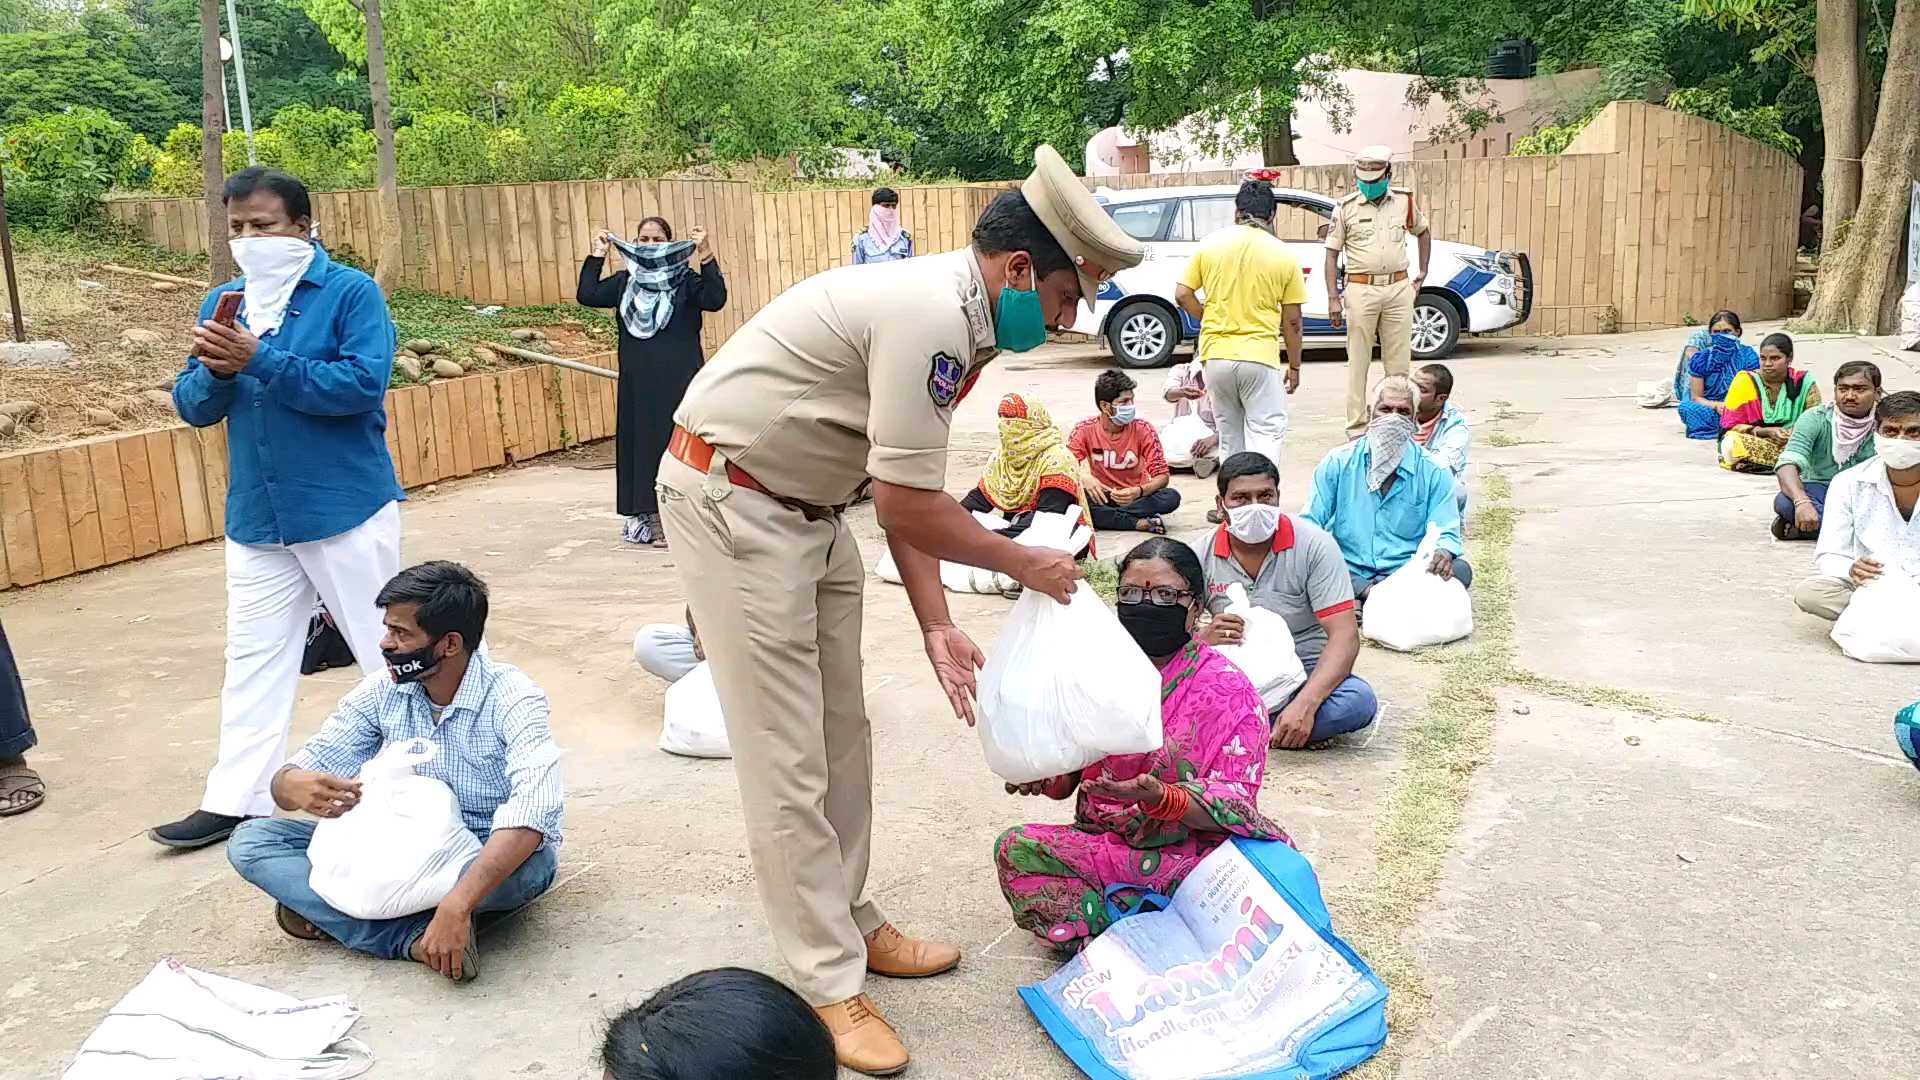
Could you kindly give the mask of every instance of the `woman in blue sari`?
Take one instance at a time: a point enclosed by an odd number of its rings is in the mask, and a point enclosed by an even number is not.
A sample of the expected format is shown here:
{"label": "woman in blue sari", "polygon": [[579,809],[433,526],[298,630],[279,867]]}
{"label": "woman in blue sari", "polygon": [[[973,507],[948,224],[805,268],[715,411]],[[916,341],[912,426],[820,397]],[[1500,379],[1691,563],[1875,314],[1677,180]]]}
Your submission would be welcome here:
{"label": "woman in blue sari", "polygon": [[1738,372],[1758,369],[1759,359],[1756,350],[1740,341],[1743,328],[1737,313],[1723,310],[1714,314],[1705,330],[1696,332],[1683,350],[1675,375],[1674,393],[1687,438],[1695,439],[1719,439],[1721,430],[1720,415],[1727,394]]}

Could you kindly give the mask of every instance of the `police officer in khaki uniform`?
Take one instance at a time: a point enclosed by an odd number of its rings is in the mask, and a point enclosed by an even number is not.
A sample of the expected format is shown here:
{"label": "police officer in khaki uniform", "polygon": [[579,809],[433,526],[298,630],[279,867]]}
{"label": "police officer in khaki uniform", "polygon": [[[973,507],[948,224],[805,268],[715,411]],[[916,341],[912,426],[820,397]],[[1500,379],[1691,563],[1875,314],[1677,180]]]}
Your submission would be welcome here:
{"label": "police officer in khaki uniform", "polygon": [[983,528],[944,491],[951,413],[1000,349],[1027,350],[1044,342],[1049,327],[1070,324],[1075,303],[1092,301],[1102,276],[1139,263],[1144,249],[1111,221],[1055,151],[1042,145],[1032,174],[1018,190],[999,195],[977,221],[969,248],[892,263],[843,267],[811,277],[780,295],[730,338],[691,383],[657,482],[677,565],[712,669],[731,742],[759,890],[776,946],[831,1031],[843,1066],[882,1076],[906,1068],[908,1052],[862,990],[867,972],[904,978],[940,974],[959,964],[958,948],[902,936],[865,895],[871,823],[872,742],[863,697],[861,642],[864,565],[842,511],[871,480],[876,511],[901,574],[938,682],[958,715],[971,723],[975,673],[985,656],[950,619],[938,567],[943,559],[996,570],[1063,603],[1074,587],[1075,565],[1067,554],[1021,546]]}
{"label": "police officer in khaki uniform", "polygon": [[[1355,438],[1367,428],[1369,367],[1374,346],[1378,344],[1386,374],[1406,374],[1410,367],[1412,318],[1416,297],[1430,266],[1431,240],[1427,221],[1409,189],[1390,186],[1391,149],[1377,144],[1363,149],[1355,158],[1356,191],[1337,201],[1325,245],[1330,321],[1336,329],[1346,322],[1348,366],[1347,435]],[[1405,237],[1410,233],[1418,238],[1418,271],[1409,277]],[[1340,257],[1345,252],[1344,303],[1339,286],[1341,282]]]}

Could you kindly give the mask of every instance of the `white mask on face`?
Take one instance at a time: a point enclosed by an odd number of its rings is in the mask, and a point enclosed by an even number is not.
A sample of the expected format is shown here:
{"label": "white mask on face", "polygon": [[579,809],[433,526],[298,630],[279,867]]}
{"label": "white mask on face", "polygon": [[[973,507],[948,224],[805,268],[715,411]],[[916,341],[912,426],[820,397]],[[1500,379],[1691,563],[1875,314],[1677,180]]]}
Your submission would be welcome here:
{"label": "white mask on face", "polygon": [[283,321],[294,289],[314,257],[316,248],[304,238],[284,236],[256,236],[230,239],[230,250],[244,278],[245,305],[244,324],[256,337],[263,337],[277,330]]}
{"label": "white mask on face", "polygon": [[1276,533],[1280,514],[1276,505],[1262,503],[1252,503],[1227,509],[1227,528],[1230,535],[1244,543],[1255,544],[1270,541]]}
{"label": "white mask on face", "polygon": [[1876,443],[1877,454],[1888,468],[1898,470],[1910,469],[1920,465],[1920,440],[1877,438]]}
{"label": "white mask on face", "polygon": [[1114,423],[1124,426],[1132,424],[1137,416],[1136,405],[1129,404],[1125,405],[1115,406],[1112,416]]}

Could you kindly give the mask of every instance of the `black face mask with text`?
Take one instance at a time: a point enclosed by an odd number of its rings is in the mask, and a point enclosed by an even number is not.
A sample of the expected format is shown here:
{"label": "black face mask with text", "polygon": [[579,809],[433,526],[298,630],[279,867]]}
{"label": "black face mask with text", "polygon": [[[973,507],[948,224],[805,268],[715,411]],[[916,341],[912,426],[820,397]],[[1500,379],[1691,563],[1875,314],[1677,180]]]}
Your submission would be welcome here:
{"label": "black face mask with text", "polygon": [[1119,603],[1116,608],[1119,621],[1149,658],[1159,658],[1169,656],[1179,651],[1191,637],[1187,624],[1190,609],[1184,604],[1163,607],[1143,600],[1132,603]]}
{"label": "black face mask with text", "polygon": [[443,659],[434,654],[441,639],[435,639],[422,648],[409,651],[383,650],[382,654],[388,668],[391,679],[396,685],[420,681],[432,673]]}

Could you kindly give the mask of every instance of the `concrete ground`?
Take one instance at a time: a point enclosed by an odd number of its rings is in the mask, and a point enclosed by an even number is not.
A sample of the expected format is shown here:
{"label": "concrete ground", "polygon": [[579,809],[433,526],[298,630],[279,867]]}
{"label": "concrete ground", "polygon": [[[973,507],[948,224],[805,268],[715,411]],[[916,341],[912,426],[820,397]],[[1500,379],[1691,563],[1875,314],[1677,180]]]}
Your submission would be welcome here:
{"label": "concrete ground", "polygon": [[[1572,340],[1466,342],[1455,361],[1456,399],[1476,422],[1475,479],[1504,473],[1523,512],[1512,544],[1519,666],[1585,690],[1507,689],[1438,893],[1407,935],[1434,1001],[1428,1021],[1394,1036],[1402,1076],[1505,1077],[1908,1075],[1916,1041],[1899,1010],[1916,991],[1916,922],[1901,900],[1920,870],[1911,819],[1920,783],[1892,754],[1890,714],[1916,692],[1911,673],[1848,662],[1785,597],[1812,554],[1766,537],[1767,480],[1721,473],[1707,444],[1682,440],[1674,414],[1634,408],[1633,383],[1668,376],[1683,332]],[[164,955],[299,995],[348,994],[384,1077],[589,1077],[600,1020],[682,973],[727,962],[779,971],[762,929],[730,766],[658,753],[662,688],[629,663],[637,626],[680,617],[672,556],[618,544],[609,472],[580,469],[588,454],[440,487],[405,506],[405,555],[466,560],[494,586],[493,650],[534,676],[551,695],[570,793],[560,885],[483,940],[485,977],[455,988],[425,970],[287,939],[218,852],[164,853],[141,834],[193,806],[215,747],[222,644],[222,555],[209,545],[2,596],[0,610],[25,672],[51,798],[33,815],[0,821],[0,936],[11,948],[0,978],[0,1078],[55,1076],[106,1009]],[[997,831],[1022,819],[1066,820],[1070,808],[1007,797],[930,678],[902,591],[873,580],[868,591],[868,685],[877,757],[874,894],[902,927],[957,939],[969,952],[958,974],[928,982],[871,985],[927,1077],[1064,1078],[1074,1075],[1012,993],[1052,966],[1008,919],[987,856]],[[1372,745],[1273,756],[1263,804],[1314,861],[1336,914],[1352,907],[1381,850],[1374,827],[1446,656],[1413,658],[1367,649],[1359,664],[1390,708]],[[992,442],[994,400],[1013,389],[1045,401],[1064,426],[1089,411],[1095,359],[1054,348],[1000,360],[959,412],[949,479],[956,493],[974,480]],[[1294,406],[1282,501],[1299,506],[1315,462],[1339,437],[1343,371],[1312,362]],[[1853,340],[1802,344],[1822,383],[1841,359],[1877,358],[1894,388],[1920,385],[1915,369]],[[336,671],[304,680],[294,737],[311,733],[352,678]],[[957,618],[988,648],[1005,600],[952,597]],[[1203,528],[1209,485],[1182,476],[1176,535]],[[1672,708],[1660,717],[1621,711],[1604,688],[1650,694]],[[868,508],[854,523],[871,565],[880,540]],[[1168,411],[1149,393],[1142,414],[1157,421]]]}

